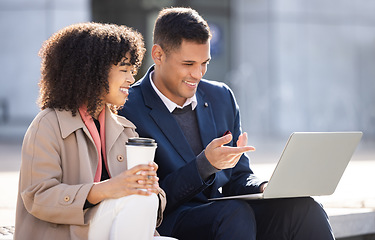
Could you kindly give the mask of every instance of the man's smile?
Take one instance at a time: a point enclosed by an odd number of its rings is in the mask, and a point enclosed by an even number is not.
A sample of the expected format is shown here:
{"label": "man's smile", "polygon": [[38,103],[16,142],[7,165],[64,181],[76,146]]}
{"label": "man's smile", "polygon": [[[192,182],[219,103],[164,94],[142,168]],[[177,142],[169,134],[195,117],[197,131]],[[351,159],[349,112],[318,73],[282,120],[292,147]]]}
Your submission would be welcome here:
{"label": "man's smile", "polygon": [[183,80],[183,82],[190,86],[196,87],[198,84],[198,82],[189,82],[185,80]]}

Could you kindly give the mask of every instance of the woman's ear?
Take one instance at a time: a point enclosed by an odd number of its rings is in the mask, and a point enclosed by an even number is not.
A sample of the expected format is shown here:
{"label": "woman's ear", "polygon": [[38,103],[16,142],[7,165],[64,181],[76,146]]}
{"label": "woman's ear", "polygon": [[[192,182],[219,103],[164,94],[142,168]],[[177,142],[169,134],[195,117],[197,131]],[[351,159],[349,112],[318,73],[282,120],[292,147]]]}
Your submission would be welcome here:
{"label": "woman's ear", "polygon": [[152,58],[155,64],[157,65],[161,64],[161,61],[164,54],[164,52],[160,45],[156,44],[154,44],[152,48],[151,55]]}

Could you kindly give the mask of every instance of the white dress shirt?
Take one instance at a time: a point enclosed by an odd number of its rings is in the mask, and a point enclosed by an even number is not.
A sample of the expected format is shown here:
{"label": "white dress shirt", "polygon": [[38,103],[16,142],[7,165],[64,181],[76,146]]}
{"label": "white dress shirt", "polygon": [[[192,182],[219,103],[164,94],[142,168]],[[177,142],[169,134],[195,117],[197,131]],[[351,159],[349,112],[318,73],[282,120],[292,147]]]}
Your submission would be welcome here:
{"label": "white dress shirt", "polygon": [[169,111],[172,112],[176,109],[174,108],[179,108],[181,109],[186,106],[190,104],[191,104],[192,108],[193,111],[197,105],[197,99],[195,94],[190,98],[187,99],[183,105],[184,106],[180,106],[169,99],[162,93],[159,91],[153,82],[152,77],[154,72],[153,70],[150,74],[150,82],[153,88],[157,94],[161,99]]}

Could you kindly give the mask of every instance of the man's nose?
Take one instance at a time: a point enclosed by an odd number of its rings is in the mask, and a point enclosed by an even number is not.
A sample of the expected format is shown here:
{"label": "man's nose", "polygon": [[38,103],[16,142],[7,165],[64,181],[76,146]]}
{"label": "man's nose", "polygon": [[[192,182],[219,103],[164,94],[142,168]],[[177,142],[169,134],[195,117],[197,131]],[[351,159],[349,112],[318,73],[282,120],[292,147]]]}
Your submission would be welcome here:
{"label": "man's nose", "polygon": [[197,66],[197,68],[196,66],[192,72],[191,71],[191,75],[194,79],[198,79],[199,80],[203,77],[204,73],[204,68],[203,70],[202,66]]}

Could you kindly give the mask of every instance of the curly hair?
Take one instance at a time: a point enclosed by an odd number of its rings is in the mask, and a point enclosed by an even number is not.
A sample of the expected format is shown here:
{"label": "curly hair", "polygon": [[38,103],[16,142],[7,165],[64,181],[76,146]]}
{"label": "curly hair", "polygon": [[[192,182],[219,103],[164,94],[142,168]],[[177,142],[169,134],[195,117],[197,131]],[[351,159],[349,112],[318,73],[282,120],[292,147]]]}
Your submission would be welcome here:
{"label": "curly hair", "polygon": [[[109,92],[108,79],[108,74],[112,64],[116,65],[125,57],[126,53],[130,53],[131,59],[129,59],[130,64],[134,67],[135,72],[139,69],[145,52],[144,43],[142,35],[138,32],[129,27],[112,24],[92,23],[84,23],[74,24],[64,28],[52,35],[49,39],[45,41],[38,54],[42,59],[41,67],[40,94],[38,102],[41,109],[50,108],[71,111],[74,117],[78,110],[82,105],[86,104],[88,113],[93,116],[98,107],[103,104],[103,96]],[[121,106],[112,106],[111,110],[116,110]]]}

